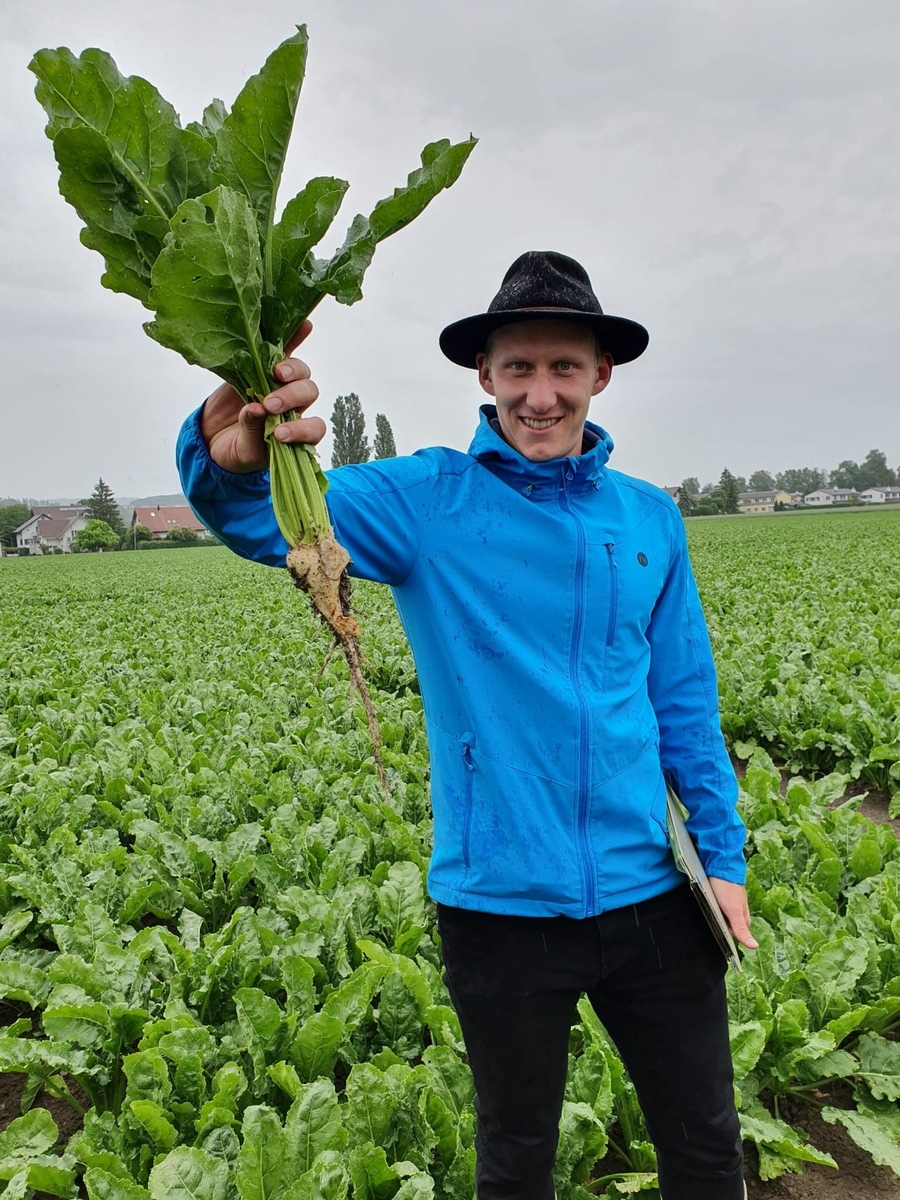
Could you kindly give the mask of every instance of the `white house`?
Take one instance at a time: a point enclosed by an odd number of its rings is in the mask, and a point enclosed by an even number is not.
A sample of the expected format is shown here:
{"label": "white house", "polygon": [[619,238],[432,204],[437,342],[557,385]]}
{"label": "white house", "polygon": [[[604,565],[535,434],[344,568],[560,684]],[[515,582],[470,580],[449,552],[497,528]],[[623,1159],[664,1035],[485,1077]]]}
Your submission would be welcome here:
{"label": "white house", "polygon": [[823,506],[850,503],[857,494],[856,489],[834,488],[823,488],[805,495],[803,499],[804,505]]}
{"label": "white house", "polygon": [[890,486],[885,486],[869,488],[860,493],[860,500],[867,503],[900,502],[900,487]]}
{"label": "white house", "polygon": [[17,547],[26,547],[31,554],[39,554],[47,550],[59,549],[66,553],[71,553],[75,533],[85,528],[88,519],[86,515],[87,511],[85,506],[71,505],[73,506],[46,506],[36,507],[31,510],[31,516],[14,531]]}

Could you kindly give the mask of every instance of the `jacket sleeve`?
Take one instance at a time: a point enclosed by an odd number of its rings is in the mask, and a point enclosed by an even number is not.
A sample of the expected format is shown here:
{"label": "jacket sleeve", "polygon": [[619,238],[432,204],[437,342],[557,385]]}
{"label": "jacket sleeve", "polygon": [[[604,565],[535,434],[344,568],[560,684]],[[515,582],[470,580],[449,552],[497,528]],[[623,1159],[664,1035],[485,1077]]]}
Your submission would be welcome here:
{"label": "jacket sleeve", "polygon": [[201,407],[184,421],[176,446],[176,463],[186,499],[197,517],[230,549],[241,556],[267,565],[284,567],[288,547],[276,522],[271,502],[268,472],[262,471],[246,474],[234,474],[221,469],[211,458],[200,428]]}
{"label": "jacket sleeve", "polygon": [[663,770],[690,815],[687,822],[707,874],[739,884],[747,878],[744,856],[745,828],[737,812],[737,783],[720,728],[716,675],[708,633],[690,563],[681,515],[673,525],[673,551],[665,583],[652,613],[647,635],[651,649],[648,689],[660,731],[660,753]]}
{"label": "jacket sleeve", "polygon": [[[329,485],[325,500],[337,539],[351,555],[350,575],[396,586],[404,580],[415,563],[442,468],[442,451],[433,449],[410,455],[326,471]],[[277,524],[272,505],[268,471],[242,475],[224,471],[211,459],[200,429],[200,409],[186,420],[179,437],[175,454],[185,497],[198,518],[238,555],[269,565],[284,567],[288,547]]]}

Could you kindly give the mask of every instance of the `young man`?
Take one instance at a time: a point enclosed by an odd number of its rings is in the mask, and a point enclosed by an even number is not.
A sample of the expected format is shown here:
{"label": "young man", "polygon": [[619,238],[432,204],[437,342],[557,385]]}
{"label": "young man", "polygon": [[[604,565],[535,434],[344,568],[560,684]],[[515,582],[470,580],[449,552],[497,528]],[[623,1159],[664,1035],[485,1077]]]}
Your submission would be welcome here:
{"label": "young man", "polygon": [[[739,1200],[744,1194],[728,1041],[723,959],[671,856],[666,834],[665,775],[690,811],[689,826],[735,938],[752,948],[744,888],[743,827],[735,811],[736,785],[719,728],[714,670],[679,513],[664,491],[608,469],[610,436],[586,420],[591,399],[609,384],[613,368],[642,354],[649,337],[640,324],[604,314],[582,266],[559,253],[529,252],[512,264],[487,312],[455,323],[441,333],[441,349],[453,362],[477,370],[480,385],[491,398],[467,455],[444,447],[331,472],[327,501],[337,537],[352,555],[354,575],[390,584],[416,659],[429,734],[435,836],[428,890],[437,904],[448,986],[460,1017],[477,1092],[477,1200],[549,1200],[567,1065],[567,1043],[577,1001],[585,992],[616,1043],[635,1084],[658,1155],[664,1200]],[[283,567],[287,548],[272,517],[262,433],[267,412],[308,409],[318,394],[305,363],[290,358],[275,368],[282,385],[261,403],[245,407],[229,386],[220,387],[183,429],[178,452],[185,492],[201,519],[238,553]],[[322,421],[307,417],[278,427],[285,440],[316,443],[324,434]]]}

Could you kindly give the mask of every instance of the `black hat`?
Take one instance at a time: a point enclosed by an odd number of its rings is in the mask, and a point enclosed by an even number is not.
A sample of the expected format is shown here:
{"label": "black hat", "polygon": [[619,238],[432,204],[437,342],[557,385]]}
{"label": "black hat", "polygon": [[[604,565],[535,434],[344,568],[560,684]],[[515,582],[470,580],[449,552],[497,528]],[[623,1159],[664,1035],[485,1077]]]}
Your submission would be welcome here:
{"label": "black hat", "polygon": [[602,350],[609,353],[616,364],[630,362],[644,352],[650,336],[643,326],[628,319],[604,314],[584,268],[572,258],[553,251],[530,251],[520,256],[507,271],[500,289],[485,313],[460,320],[446,327],[440,335],[440,346],[444,354],[457,365],[475,368],[477,355],[483,351],[489,334],[504,325],[539,319],[565,320],[584,325],[595,332]]}

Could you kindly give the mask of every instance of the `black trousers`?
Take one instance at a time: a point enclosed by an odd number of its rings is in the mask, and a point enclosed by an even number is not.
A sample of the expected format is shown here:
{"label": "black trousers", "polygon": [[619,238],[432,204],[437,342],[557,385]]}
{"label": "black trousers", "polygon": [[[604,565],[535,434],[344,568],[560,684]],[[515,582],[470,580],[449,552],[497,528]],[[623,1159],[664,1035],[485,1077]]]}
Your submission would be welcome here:
{"label": "black trousers", "polygon": [[619,1051],[633,1081],[658,1158],[662,1200],[741,1200],[744,1195],[740,1132],[734,1102],[724,983],[725,961],[686,885],[644,902],[585,919],[502,916],[438,905],[438,925],[443,944],[445,979],[461,1023],[476,1090],[477,1200],[554,1200],[552,1174],[567,1071],[568,1040],[579,997],[585,992]]}

